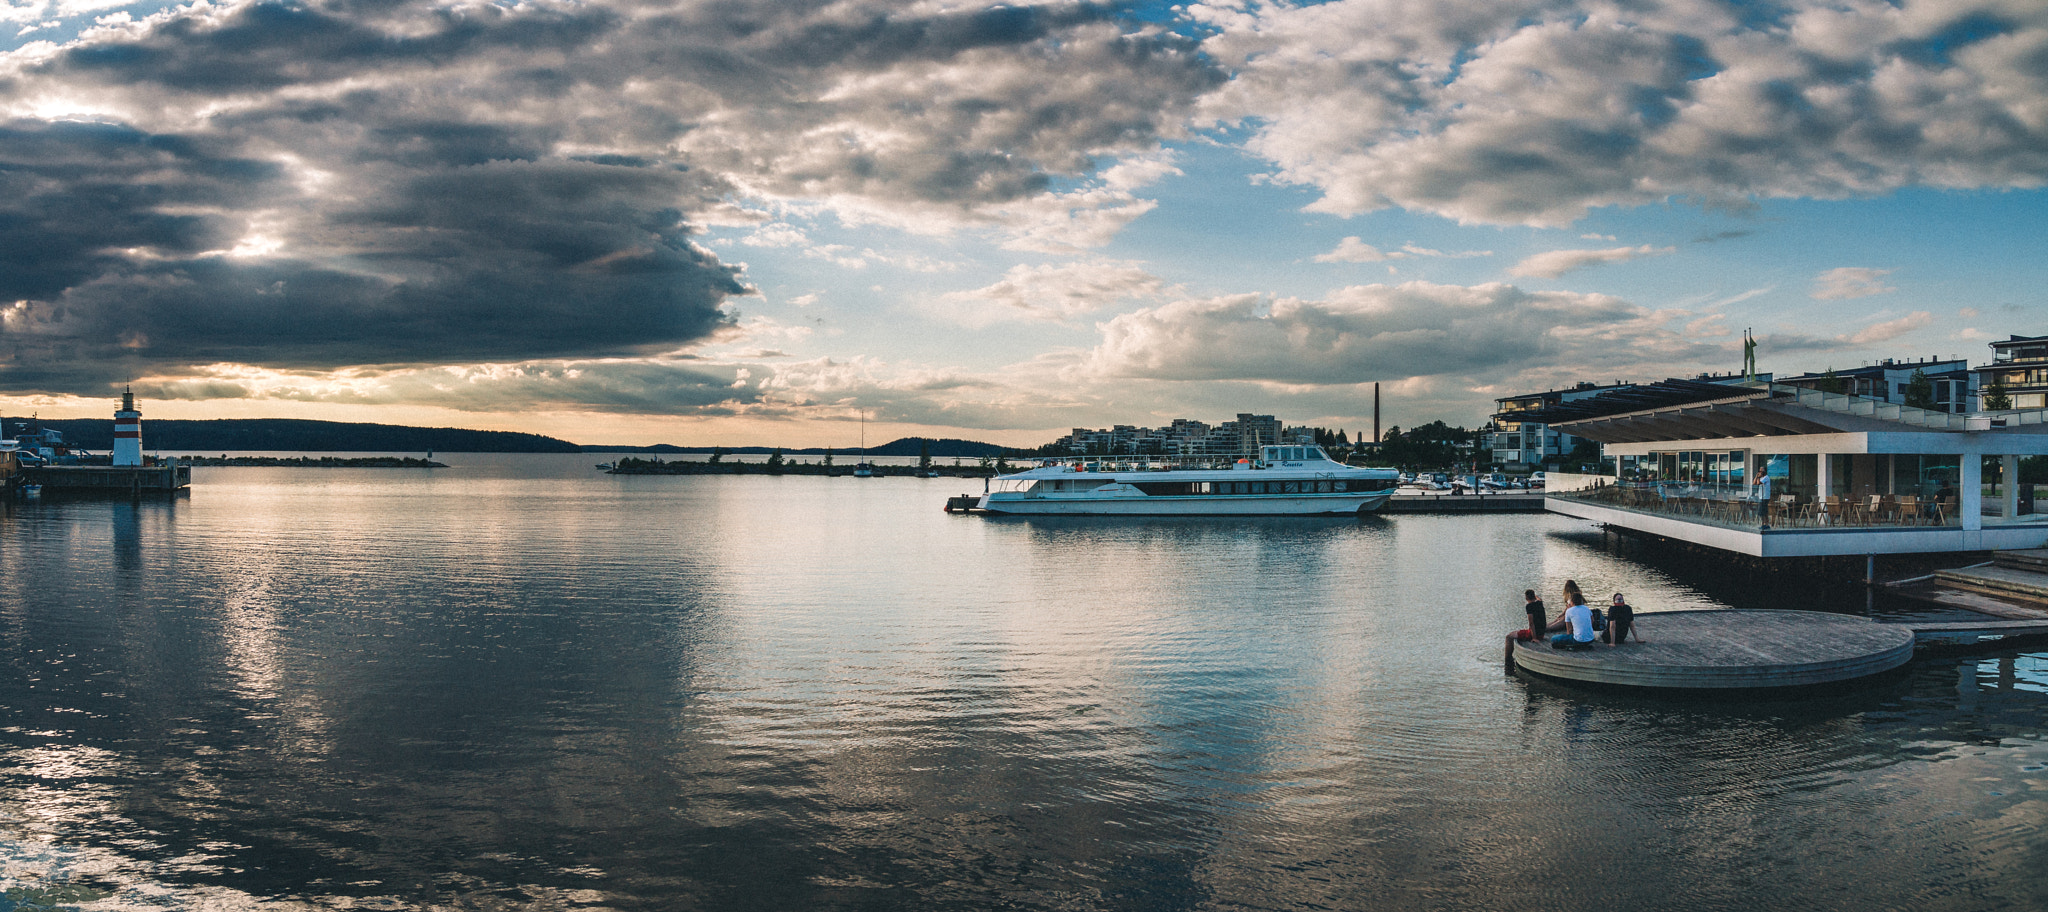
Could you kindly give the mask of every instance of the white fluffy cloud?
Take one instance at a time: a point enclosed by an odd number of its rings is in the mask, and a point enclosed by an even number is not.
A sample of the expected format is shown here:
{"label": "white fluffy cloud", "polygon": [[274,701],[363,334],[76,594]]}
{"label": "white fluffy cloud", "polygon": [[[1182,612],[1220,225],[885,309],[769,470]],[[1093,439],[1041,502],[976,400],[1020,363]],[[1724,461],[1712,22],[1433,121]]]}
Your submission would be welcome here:
{"label": "white fluffy cloud", "polygon": [[966,309],[960,316],[964,322],[977,323],[1016,318],[1061,321],[1096,313],[1130,301],[1156,297],[1164,290],[1161,280],[1136,263],[1116,261],[1083,261],[1032,266],[1020,265],[1010,268],[999,282],[977,289],[945,295],[941,300],[946,307]]}
{"label": "white fluffy cloud", "polygon": [[1432,376],[1456,376],[1472,382],[1560,366],[1630,373],[1656,373],[1724,354],[1727,344],[1699,339],[1673,324],[1697,315],[1684,312],[1655,312],[1610,296],[1557,292],[1530,292],[1503,283],[1468,287],[1412,282],[1402,285],[1350,286],[1317,301],[1246,295],[1179,301],[1115,317],[1104,325],[1102,343],[1090,354],[1090,370],[1101,376],[1186,381],[1240,380],[1292,384],[1347,384]]}
{"label": "white fluffy cloud", "polygon": [[1356,235],[1342,238],[1336,248],[1329,252],[1315,256],[1313,260],[1319,263],[1367,263],[1423,257],[1441,257],[1460,258],[1490,256],[1492,251],[1476,251],[1448,252],[1423,247],[1410,243],[1396,250],[1384,251],[1364,243]]}
{"label": "white fluffy cloud", "polygon": [[1905,316],[1890,320],[1880,322],[1848,336],[1846,341],[1853,345],[1868,345],[1889,341],[1929,325],[1934,321],[1930,312],[1916,311]]}
{"label": "white fluffy cloud", "polygon": [[1528,256],[1509,269],[1510,275],[1530,277],[1557,278],[1569,272],[1591,266],[1621,262],[1648,256],[1667,255],[1676,252],[1674,247],[1657,247],[1644,245],[1636,247],[1626,247],[1603,249],[1582,249],[1550,251]]}
{"label": "white fluffy cloud", "polygon": [[1830,270],[1817,276],[1814,281],[1810,297],[1820,300],[1840,300],[1860,298],[1895,291],[1893,287],[1885,285],[1883,279],[1894,270],[1854,267],[1843,267]]}
{"label": "white fluffy cloud", "polygon": [[1249,149],[1275,164],[1279,179],[1319,189],[1315,210],[1345,215],[1394,205],[1472,222],[1560,225],[1598,206],[1643,204],[1678,197],[1720,205],[1773,197],[1843,197],[1911,187],[2037,187],[2048,174],[2048,6],[2024,2],[1809,0],[1741,7],[1690,0],[1561,3],[1532,0],[1461,4],[1384,0],[1340,0],[1312,5],[1197,4],[1189,14],[1216,29],[1204,50],[1237,73],[1232,82],[1205,98],[1203,113],[1218,122],[1250,126]]}

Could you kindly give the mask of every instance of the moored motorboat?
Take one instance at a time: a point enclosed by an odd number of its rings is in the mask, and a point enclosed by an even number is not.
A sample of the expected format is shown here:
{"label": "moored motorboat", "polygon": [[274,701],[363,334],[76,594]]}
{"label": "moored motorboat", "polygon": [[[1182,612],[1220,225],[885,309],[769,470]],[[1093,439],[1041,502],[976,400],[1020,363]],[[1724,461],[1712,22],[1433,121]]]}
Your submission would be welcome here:
{"label": "moored motorboat", "polygon": [[1063,461],[996,478],[976,506],[979,510],[992,513],[1039,515],[1327,515],[1369,512],[1383,506],[1398,485],[1399,473],[1393,469],[1357,468],[1331,461],[1319,446],[1262,446],[1259,459],[1244,458],[1227,465],[1161,468]]}

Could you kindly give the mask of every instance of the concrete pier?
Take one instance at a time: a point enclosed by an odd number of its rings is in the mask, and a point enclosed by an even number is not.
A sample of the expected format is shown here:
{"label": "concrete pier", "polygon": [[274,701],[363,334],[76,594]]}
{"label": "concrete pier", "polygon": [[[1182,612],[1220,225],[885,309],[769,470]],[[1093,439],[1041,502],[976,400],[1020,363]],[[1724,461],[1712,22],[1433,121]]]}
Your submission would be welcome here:
{"label": "concrete pier", "polygon": [[66,465],[23,468],[21,479],[24,484],[40,484],[48,492],[130,495],[173,492],[190,487],[191,468],[173,460],[161,465],[143,466],[84,466]]}
{"label": "concrete pier", "polygon": [[1483,494],[1428,494],[1408,495],[1396,494],[1377,512],[1388,514],[1443,513],[1545,513],[1545,497],[1540,493],[1487,493]]}

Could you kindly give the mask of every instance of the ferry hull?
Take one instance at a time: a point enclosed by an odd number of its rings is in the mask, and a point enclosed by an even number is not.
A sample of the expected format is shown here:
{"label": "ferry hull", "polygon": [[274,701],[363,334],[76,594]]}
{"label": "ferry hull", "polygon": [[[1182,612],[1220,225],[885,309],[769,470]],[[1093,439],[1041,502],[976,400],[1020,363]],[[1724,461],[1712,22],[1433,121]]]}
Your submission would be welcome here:
{"label": "ferry hull", "polygon": [[986,513],[1022,515],[1224,516],[1290,516],[1345,515],[1375,511],[1386,503],[1393,491],[1363,493],[1261,496],[1257,495],[1106,497],[1089,498],[1084,495],[984,495],[977,508]]}

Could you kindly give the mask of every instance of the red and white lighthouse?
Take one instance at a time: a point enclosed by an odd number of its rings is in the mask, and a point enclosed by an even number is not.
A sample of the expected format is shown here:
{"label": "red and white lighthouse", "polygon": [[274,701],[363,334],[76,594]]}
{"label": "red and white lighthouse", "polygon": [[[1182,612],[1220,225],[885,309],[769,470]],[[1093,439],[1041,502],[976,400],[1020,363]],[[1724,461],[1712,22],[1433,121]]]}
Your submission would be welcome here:
{"label": "red and white lighthouse", "polygon": [[122,407],[115,413],[114,426],[114,437],[111,464],[115,466],[143,466],[140,418],[141,414],[135,407],[132,389],[124,389]]}

